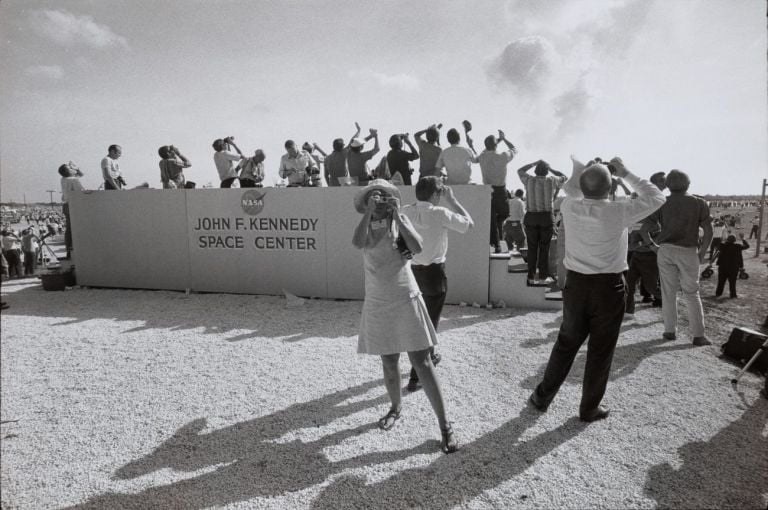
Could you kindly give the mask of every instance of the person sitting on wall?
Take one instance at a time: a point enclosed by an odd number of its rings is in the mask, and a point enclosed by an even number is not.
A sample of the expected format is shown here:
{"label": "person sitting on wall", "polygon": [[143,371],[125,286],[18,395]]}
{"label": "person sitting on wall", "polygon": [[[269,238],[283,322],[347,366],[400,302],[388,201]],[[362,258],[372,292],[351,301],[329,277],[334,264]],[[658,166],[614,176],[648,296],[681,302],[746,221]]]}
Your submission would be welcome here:
{"label": "person sitting on wall", "polygon": [[287,152],[281,158],[279,170],[279,175],[281,179],[288,179],[288,187],[299,187],[307,185],[311,176],[319,174],[319,170],[314,160],[307,151],[297,149],[295,141],[288,139],[284,145]]}
{"label": "person sitting on wall", "polygon": [[[216,139],[212,144],[215,151],[214,160],[221,182],[220,188],[231,188],[233,183],[237,179],[237,175],[234,162],[242,160],[244,156],[240,150],[234,142],[234,137],[229,136],[223,139]],[[230,146],[235,148],[236,153],[230,152]]]}
{"label": "person sitting on wall", "polygon": [[478,163],[477,155],[475,154],[471,139],[467,133],[467,142],[470,148],[467,148],[459,145],[461,138],[458,130],[451,128],[447,133],[447,140],[451,145],[441,151],[435,164],[436,170],[445,169],[446,173],[446,184],[452,185],[469,184],[471,177],[471,163]]}
{"label": "person sitting on wall", "polygon": [[[441,124],[437,125],[433,124],[427,128],[416,132],[414,136],[417,143],[420,159],[419,178],[427,176],[439,176],[440,174],[436,166],[439,157],[442,151],[439,139]],[[426,140],[422,137],[426,134]]]}
{"label": "person sitting on wall", "polygon": [[240,188],[246,188],[263,187],[262,182],[264,178],[265,174],[264,166],[265,154],[262,149],[256,149],[253,157],[247,157],[241,160],[236,169],[239,173]]}
{"label": "person sitting on wall", "polygon": [[186,183],[183,169],[191,166],[190,161],[183,155],[179,151],[174,145],[163,146],[158,149],[158,153],[161,158],[159,163],[161,180],[164,189],[184,189]]}
{"label": "person sitting on wall", "polygon": [[[389,179],[393,179],[398,172],[404,185],[412,185],[411,175],[413,171],[410,167],[409,162],[419,159],[419,153],[410,140],[408,133],[403,134],[395,134],[390,137],[389,142],[391,149],[386,156],[386,160],[390,175]],[[409,150],[407,151],[402,148],[404,143],[408,146]]]}

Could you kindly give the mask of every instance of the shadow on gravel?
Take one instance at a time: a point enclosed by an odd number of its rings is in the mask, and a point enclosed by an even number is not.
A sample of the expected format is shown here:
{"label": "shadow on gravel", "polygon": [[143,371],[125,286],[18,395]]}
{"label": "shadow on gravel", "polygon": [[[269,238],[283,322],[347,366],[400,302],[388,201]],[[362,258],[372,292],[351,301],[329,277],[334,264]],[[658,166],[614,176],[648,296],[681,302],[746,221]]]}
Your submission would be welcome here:
{"label": "shadow on gravel", "polygon": [[438,441],[429,441],[408,450],[374,453],[332,463],[327,458],[323,450],[347,439],[376,428],[375,422],[332,433],[309,443],[298,440],[283,442],[279,439],[287,433],[301,429],[320,427],[373,406],[390,402],[386,395],[370,399],[344,404],[346,400],[360,397],[371,389],[383,387],[383,381],[379,379],[308,402],[293,405],[276,413],[221,429],[205,432],[206,420],[202,418],[188,423],[146,457],[133,461],[117,470],[113,479],[132,479],[166,468],[182,472],[192,472],[207,468],[213,471],[174,483],[149,488],[134,494],[110,492],[93,497],[81,504],[67,508],[78,509],[168,509],[173,508],[196,509],[230,504],[258,497],[277,496],[311,487],[346,469],[397,461],[413,455],[439,452]]}
{"label": "shadow on gravel", "polygon": [[[353,476],[344,476],[337,479],[327,487],[313,503],[315,509],[372,508],[392,509],[401,508],[443,509],[469,505],[472,500],[484,492],[512,479],[525,471],[537,460],[582,432],[587,425],[574,417],[555,429],[538,435],[523,443],[519,439],[523,432],[535,423],[541,413],[525,407],[518,416],[500,427],[470,443],[464,444],[459,452],[442,456],[428,466],[402,471],[384,481],[367,485],[365,479]],[[508,501],[510,507],[524,502],[528,495],[521,493],[519,501]]]}
{"label": "shadow on gravel", "polygon": [[768,490],[768,438],[764,433],[768,416],[768,401],[759,397],[738,419],[721,430],[706,442],[697,441],[686,444],[677,450],[683,465],[677,469],[666,463],[652,466],[647,473],[644,491],[646,496],[655,500],[660,508],[764,508],[766,504],[765,498]]}
{"label": "shadow on gravel", "polygon": [[[90,320],[112,320],[118,322],[142,322],[141,326],[131,327],[122,333],[133,333],[158,329],[173,331],[196,330],[195,334],[232,334],[226,340],[232,342],[245,341],[257,338],[279,338],[289,343],[310,338],[336,338],[357,337],[363,301],[344,301],[308,299],[300,306],[287,306],[285,300],[278,296],[237,295],[208,293],[187,295],[183,292],[125,289],[75,289],[62,292],[44,291],[40,285],[29,286],[29,281],[19,280],[18,286],[28,286],[4,297],[11,305],[2,315],[40,317],[67,317],[53,327],[83,323]],[[502,311],[450,306],[446,306],[439,328],[441,332],[470,326],[477,323],[506,319],[528,313],[523,310]],[[226,308],[220,305],[225,298],[228,304]],[[266,306],[271,313],[261,313]]]}
{"label": "shadow on gravel", "polygon": [[[609,380],[613,381],[629,375],[635,371],[646,358],[660,353],[697,348],[690,343],[671,342],[663,339],[654,339],[647,341],[617,346],[614,353]],[[586,360],[586,350],[582,348],[575,360],[565,383],[570,384],[581,384],[583,377]],[[548,354],[536,373],[522,380],[520,386],[527,389],[533,390],[543,377],[547,364]],[[636,327],[645,327],[641,324]],[[556,331],[553,340],[557,337]]]}

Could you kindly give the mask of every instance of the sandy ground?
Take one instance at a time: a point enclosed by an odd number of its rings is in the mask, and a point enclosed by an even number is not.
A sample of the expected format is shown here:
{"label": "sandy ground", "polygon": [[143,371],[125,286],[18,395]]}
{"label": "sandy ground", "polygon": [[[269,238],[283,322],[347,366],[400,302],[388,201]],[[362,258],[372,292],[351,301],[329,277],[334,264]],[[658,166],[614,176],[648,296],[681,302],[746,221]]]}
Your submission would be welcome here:
{"label": "sandy ground", "polygon": [[[439,451],[439,431],[423,391],[405,395],[403,417],[389,433],[378,430],[374,421],[388,409],[379,359],[355,354],[361,302],[309,300],[295,305],[280,297],[73,288],[63,292],[44,292],[37,279],[4,282],[3,297],[12,307],[2,312],[2,509],[239,508],[655,508],[765,508],[768,502],[768,401],[758,395],[764,379],[748,373],[735,389],[728,383],[738,367],[718,358],[719,348],[735,324],[756,328],[765,318],[766,263],[750,257],[747,261],[751,279],[739,283],[742,299],[705,300],[711,347],[692,347],[685,323],[676,342],[661,341],[660,310],[640,305],[635,319],[624,323],[605,402],[614,411],[607,420],[586,425],[576,418],[584,360],[581,353],[565,385],[546,415],[527,408],[526,400],[541,374],[559,326],[559,313],[447,306],[439,337],[443,361],[438,368],[449,412],[463,445],[461,452],[446,456]],[[713,294],[714,280],[703,282],[703,296]]]}

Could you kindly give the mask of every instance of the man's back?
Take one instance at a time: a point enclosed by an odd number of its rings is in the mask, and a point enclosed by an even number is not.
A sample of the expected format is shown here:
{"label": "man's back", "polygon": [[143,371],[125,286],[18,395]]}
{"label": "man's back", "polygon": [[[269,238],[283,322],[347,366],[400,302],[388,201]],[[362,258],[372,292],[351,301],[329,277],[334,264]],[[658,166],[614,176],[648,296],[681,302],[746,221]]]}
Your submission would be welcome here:
{"label": "man's back", "polygon": [[661,225],[661,231],[656,240],[657,244],[670,244],[683,247],[697,247],[699,239],[699,229],[710,217],[709,207],[703,199],[686,193],[677,193],[673,192],[667,198],[663,206],[655,213],[654,217]]}
{"label": "man's back", "polygon": [[548,212],[553,210],[553,200],[558,188],[562,186],[566,179],[565,177],[559,177],[552,175],[543,176],[533,175],[526,175],[526,179],[522,179],[525,186],[525,191],[527,211],[532,212]]}

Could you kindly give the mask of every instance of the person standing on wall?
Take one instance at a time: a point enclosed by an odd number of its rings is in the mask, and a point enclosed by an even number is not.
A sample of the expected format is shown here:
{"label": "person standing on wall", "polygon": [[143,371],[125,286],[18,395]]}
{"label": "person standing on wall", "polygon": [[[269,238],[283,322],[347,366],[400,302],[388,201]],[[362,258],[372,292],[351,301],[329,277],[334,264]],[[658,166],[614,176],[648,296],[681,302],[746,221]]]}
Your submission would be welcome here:
{"label": "person standing on wall", "polygon": [[262,187],[262,182],[264,178],[265,172],[264,166],[265,154],[263,150],[257,149],[252,157],[247,157],[240,161],[236,169],[239,170],[239,179],[241,188],[247,188]]}
{"label": "person standing on wall", "polygon": [[122,154],[122,150],[120,146],[114,144],[109,146],[108,151],[108,155],[103,158],[101,162],[101,166],[104,182],[104,190],[121,190],[126,184],[120,171],[118,160]]}
{"label": "person standing on wall", "polygon": [[163,146],[158,149],[158,153],[161,158],[159,163],[161,180],[164,189],[184,189],[186,182],[183,169],[191,166],[190,161],[173,145]]}
{"label": "person standing on wall", "polygon": [[[448,244],[448,230],[464,233],[474,225],[472,218],[455,197],[451,188],[442,184],[440,177],[428,176],[419,180],[415,185],[416,203],[403,207],[403,213],[408,217],[416,231],[422,238],[422,252],[414,254],[411,264],[411,269],[421,292],[433,327],[437,331],[447,292],[447,279],[445,271],[445,263]],[[416,369],[412,367],[407,388],[410,392],[419,388],[419,378]],[[434,352],[434,347],[430,347],[430,355],[434,366],[440,362],[440,355]],[[447,207],[438,205],[444,195]]]}
{"label": "person standing on wall", "polygon": [[[436,166],[438,158],[442,151],[439,140],[439,130],[442,124],[436,125],[434,124],[413,134],[417,144],[420,160],[419,177],[432,176],[439,176]],[[426,134],[426,140],[422,137]]]}
{"label": "person standing on wall", "polygon": [[299,187],[306,186],[310,175],[319,174],[319,170],[313,158],[307,151],[298,149],[295,142],[289,139],[285,142],[284,146],[287,152],[281,157],[279,169],[279,175],[281,179],[288,179],[288,187]]}
{"label": "person standing on wall", "polygon": [[[220,188],[231,188],[233,183],[237,178],[237,174],[234,162],[242,160],[244,156],[234,141],[234,138],[230,136],[223,139],[216,139],[212,144],[215,151],[214,158],[214,162],[221,180]],[[230,152],[230,146],[235,148],[236,153]]]}
{"label": "person standing on wall", "polygon": [[[517,148],[506,139],[503,131],[498,130],[498,139],[491,134],[484,139],[485,149],[478,157],[482,174],[483,184],[492,186],[491,205],[490,243],[494,246],[495,253],[501,253],[500,241],[503,235],[502,229],[504,221],[509,214],[506,184],[507,174],[507,166],[517,154]],[[498,142],[504,142],[509,150],[497,152]]]}
{"label": "person standing on wall", "polygon": [[[549,247],[554,231],[554,213],[553,202],[559,188],[563,186],[567,179],[565,175],[554,169],[545,161],[541,160],[524,166],[518,169],[518,176],[525,187],[526,205],[526,213],[524,219],[524,223],[528,244],[528,285],[536,284],[539,280],[546,285],[554,282],[549,273]],[[535,167],[533,177],[527,173],[530,169]],[[536,281],[537,265],[539,277]]]}
{"label": "person standing on wall", "polygon": [[[350,177],[356,178],[359,186],[366,186],[370,178],[370,172],[368,162],[380,150],[379,146],[378,131],[375,129],[369,129],[369,135],[362,140],[356,137],[351,140],[349,144],[349,150],[346,152],[347,156],[347,167]],[[369,151],[362,151],[366,141],[374,138],[374,147]]]}

